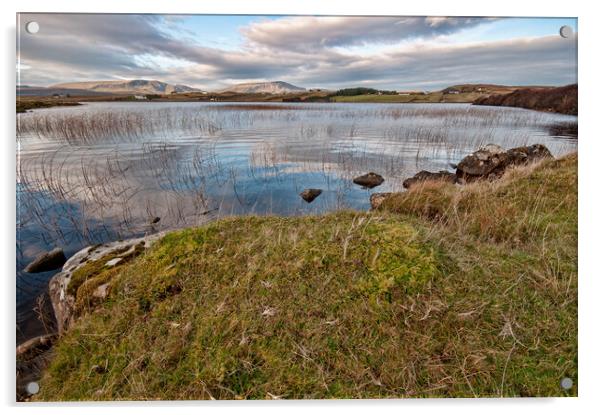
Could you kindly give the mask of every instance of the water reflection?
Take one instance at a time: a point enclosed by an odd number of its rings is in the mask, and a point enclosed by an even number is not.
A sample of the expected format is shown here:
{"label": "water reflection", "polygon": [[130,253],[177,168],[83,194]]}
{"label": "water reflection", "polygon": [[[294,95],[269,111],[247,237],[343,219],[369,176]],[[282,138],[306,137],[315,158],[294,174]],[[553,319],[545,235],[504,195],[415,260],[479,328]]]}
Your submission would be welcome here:
{"label": "water reflection", "polygon": [[[561,137],[567,129],[552,127],[576,121],[575,117],[508,108],[480,107],[457,104],[298,104],[118,103],[94,103],[76,107],[52,108],[19,115],[17,126],[19,143],[17,272],[18,341],[42,330],[32,319],[33,304],[53,273],[27,275],[20,270],[40,252],[61,245],[68,255],[89,244],[125,238],[161,229],[197,225],[224,215],[241,214],[271,214],[294,215],[323,212],[343,208],[368,209],[370,192],[402,190],[402,180],[422,169],[435,170],[446,169],[466,154],[487,143],[497,143],[505,148],[543,142],[556,156],[577,150],[576,141]],[[371,191],[352,185],[352,177],[373,170],[385,177],[385,184]],[[305,203],[298,195],[304,188],[321,188],[324,192],[311,204]],[[152,227],[148,224],[155,216],[162,219]]]}

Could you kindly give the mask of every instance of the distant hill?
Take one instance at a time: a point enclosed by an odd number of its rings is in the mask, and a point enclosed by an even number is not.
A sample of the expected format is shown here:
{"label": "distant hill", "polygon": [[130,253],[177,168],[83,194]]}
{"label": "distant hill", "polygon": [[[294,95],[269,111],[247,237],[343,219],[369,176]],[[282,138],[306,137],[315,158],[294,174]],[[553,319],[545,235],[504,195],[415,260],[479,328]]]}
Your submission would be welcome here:
{"label": "distant hill", "polygon": [[273,82],[245,83],[238,84],[224,89],[219,92],[251,93],[280,94],[303,92],[307,90],[283,81],[275,81]]}
{"label": "distant hill", "polygon": [[70,89],[117,94],[165,94],[191,92],[198,92],[201,90],[179,84],[170,84],[155,80],[117,80],[115,81],[97,81],[79,82],[63,83],[51,86],[49,89]]}
{"label": "distant hill", "polygon": [[577,115],[578,89],[577,83],[561,87],[535,88],[523,88],[507,94],[498,94],[480,98],[475,101],[474,104],[481,105],[506,106],[561,113],[572,115]]}

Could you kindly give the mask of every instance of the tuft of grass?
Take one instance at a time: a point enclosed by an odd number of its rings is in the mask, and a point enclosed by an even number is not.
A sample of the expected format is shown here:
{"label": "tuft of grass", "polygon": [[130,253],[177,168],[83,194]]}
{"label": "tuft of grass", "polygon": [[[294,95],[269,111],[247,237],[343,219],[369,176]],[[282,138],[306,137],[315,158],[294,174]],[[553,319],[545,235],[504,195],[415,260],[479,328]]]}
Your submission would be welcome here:
{"label": "tuft of grass", "polygon": [[223,219],[203,227],[170,233],[152,248],[121,267],[111,277],[111,291],[107,301],[82,315],[58,342],[51,365],[45,373],[37,401],[86,400],[217,399],[554,396],[576,396],[577,389],[562,391],[559,380],[569,376],[577,385],[577,263],[576,156],[511,171],[498,183],[476,183],[461,187],[428,183],[390,200],[382,211],[364,213],[344,211],[325,215],[290,218],[253,216]]}

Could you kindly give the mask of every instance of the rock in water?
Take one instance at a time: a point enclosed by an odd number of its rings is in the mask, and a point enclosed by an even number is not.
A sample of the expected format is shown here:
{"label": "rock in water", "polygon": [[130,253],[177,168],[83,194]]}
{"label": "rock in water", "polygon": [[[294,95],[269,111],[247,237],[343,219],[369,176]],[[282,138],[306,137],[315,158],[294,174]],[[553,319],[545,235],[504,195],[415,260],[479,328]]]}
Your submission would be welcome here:
{"label": "rock in water", "polygon": [[311,203],[312,202],[322,193],[322,189],[313,189],[309,188],[311,189],[305,189],[302,193],[301,191],[300,195],[307,203]]}
{"label": "rock in water", "polygon": [[418,173],[412,177],[407,179],[403,183],[403,187],[407,189],[416,184],[420,182],[429,181],[442,181],[452,183],[456,183],[457,179],[456,174],[446,171],[442,170],[437,173],[425,171],[423,170]]}
{"label": "rock in water", "polygon": [[384,182],[384,178],[376,173],[370,172],[366,174],[355,178],[352,181],[356,184],[360,185],[365,188],[372,188],[376,187],[380,185]]}
{"label": "rock in water", "polygon": [[24,271],[30,273],[37,273],[54,270],[62,267],[67,260],[62,249],[60,248],[55,248],[49,252],[44,253],[35,258],[31,263],[27,265]]}

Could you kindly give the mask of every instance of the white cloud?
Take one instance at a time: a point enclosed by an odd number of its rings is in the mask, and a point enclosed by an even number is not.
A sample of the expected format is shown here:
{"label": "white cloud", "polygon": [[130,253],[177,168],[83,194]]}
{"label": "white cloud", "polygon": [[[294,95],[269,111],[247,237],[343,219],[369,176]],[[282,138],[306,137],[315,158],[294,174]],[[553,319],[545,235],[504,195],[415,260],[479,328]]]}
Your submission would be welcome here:
{"label": "white cloud", "polygon": [[24,21],[34,19],[40,22],[44,36],[24,36],[21,40],[21,76],[23,84],[49,84],[61,82],[115,78],[136,78],[157,79],[209,89],[222,87],[229,82],[283,80],[311,87],[336,88],[355,85],[369,85],[392,89],[428,87],[434,89],[456,83],[478,82],[512,84],[564,84],[576,81],[576,39],[568,40],[557,36],[464,44],[448,41],[452,34],[473,27],[487,21],[479,18],[405,17],[291,17],[259,21],[241,29],[246,41],[243,48],[234,51],[200,46],[187,39],[174,37],[180,20],[172,17],[129,15],[75,15],[45,14],[28,16]]}

